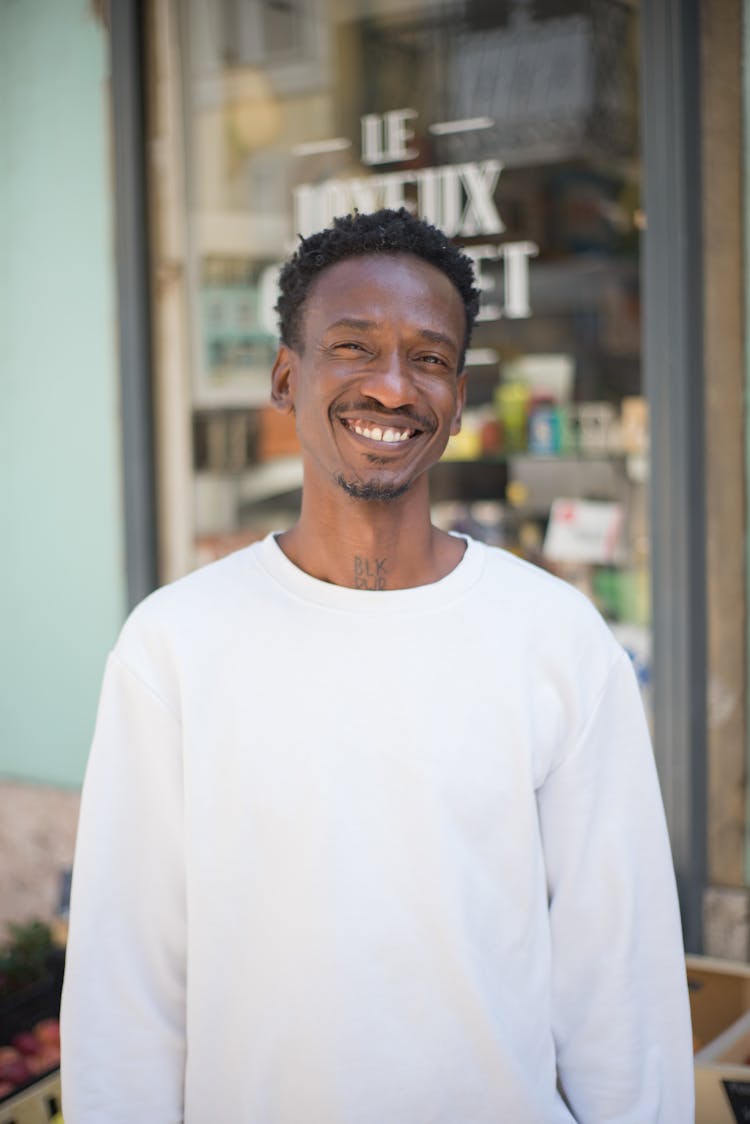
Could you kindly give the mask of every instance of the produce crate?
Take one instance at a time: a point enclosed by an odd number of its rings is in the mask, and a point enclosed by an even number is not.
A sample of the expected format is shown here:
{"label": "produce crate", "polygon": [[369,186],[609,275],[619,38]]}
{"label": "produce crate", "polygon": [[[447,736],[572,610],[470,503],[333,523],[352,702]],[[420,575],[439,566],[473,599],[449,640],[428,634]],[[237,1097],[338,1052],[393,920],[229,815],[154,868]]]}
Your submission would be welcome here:
{"label": "produce crate", "polygon": [[696,1124],[740,1124],[750,1120],[750,1065],[746,1064],[750,1057],[750,965],[703,957],[690,956],[686,960],[694,1038],[697,1048],[695,1058]]}
{"label": "produce crate", "polygon": [[696,1094],[696,1114],[697,1124],[734,1124],[750,1120],[750,1012],[748,1012],[707,1047],[696,1055],[695,1062]]}
{"label": "produce crate", "polygon": [[51,972],[43,979],[4,999],[0,1006],[0,1046],[9,1044],[16,1034],[30,1029],[33,1025],[41,1020],[59,1015],[62,985],[62,966],[59,971]]}
{"label": "produce crate", "polygon": [[750,1009],[750,964],[746,964],[700,956],[687,956],[686,961],[693,1031],[697,1049],[701,1050],[716,1039]]}
{"label": "produce crate", "polygon": [[47,1075],[22,1091],[0,1102],[0,1124],[50,1124],[56,1118],[60,1120],[61,1095],[60,1074],[58,1070]]}

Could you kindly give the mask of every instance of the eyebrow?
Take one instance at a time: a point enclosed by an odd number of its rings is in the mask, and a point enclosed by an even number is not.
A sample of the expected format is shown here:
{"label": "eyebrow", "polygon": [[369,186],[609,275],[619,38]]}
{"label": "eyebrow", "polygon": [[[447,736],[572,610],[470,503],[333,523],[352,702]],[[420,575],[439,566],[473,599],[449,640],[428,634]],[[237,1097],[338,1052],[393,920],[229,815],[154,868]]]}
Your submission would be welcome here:
{"label": "eyebrow", "polygon": [[327,330],[329,330],[341,327],[346,327],[358,330],[367,330],[379,328],[379,324],[375,321],[363,319],[347,317],[343,317],[327,326]]}
{"label": "eyebrow", "polygon": [[[380,324],[372,320],[350,317],[342,317],[328,326],[327,330],[343,327],[364,331],[380,328]],[[454,340],[447,334],[424,328],[418,331],[419,336],[433,343],[446,345],[458,351],[458,347]]]}
{"label": "eyebrow", "polygon": [[439,344],[445,344],[457,350],[457,346],[454,340],[448,335],[428,329],[420,329],[419,334],[422,337],[432,342]]}

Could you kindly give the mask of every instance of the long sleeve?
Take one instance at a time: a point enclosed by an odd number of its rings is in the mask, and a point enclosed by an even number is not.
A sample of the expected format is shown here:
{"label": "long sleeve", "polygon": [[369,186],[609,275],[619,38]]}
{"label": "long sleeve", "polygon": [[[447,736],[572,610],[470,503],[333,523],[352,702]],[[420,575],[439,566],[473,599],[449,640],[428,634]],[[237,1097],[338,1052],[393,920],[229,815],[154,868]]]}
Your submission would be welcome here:
{"label": "long sleeve", "polygon": [[634,675],[626,655],[617,656],[593,712],[569,754],[552,771],[539,791],[538,802],[547,870],[552,947],[553,1028],[561,1083],[577,1121],[581,1124],[670,1124],[693,1121],[694,1083],[689,1009],[678,906],[668,838],[651,746]]}
{"label": "long sleeve", "polygon": [[163,700],[115,655],[109,659],[83,791],[74,869],[69,938],[61,1016],[63,1109],[67,1124],[130,1124],[138,1119],[153,1124],[177,1124],[182,1120],[185,1052],[185,891],[179,721]]}

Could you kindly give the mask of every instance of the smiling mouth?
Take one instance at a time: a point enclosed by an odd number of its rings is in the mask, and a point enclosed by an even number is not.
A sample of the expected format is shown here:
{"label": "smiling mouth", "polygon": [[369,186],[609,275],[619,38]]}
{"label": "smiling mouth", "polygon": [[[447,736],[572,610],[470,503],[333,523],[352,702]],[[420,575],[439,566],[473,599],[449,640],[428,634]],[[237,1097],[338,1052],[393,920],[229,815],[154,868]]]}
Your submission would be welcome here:
{"label": "smiling mouth", "polygon": [[346,419],[341,419],[345,427],[359,436],[375,442],[383,444],[396,445],[404,443],[421,432],[419,429],[391,424],[387,425],[379,425],[356,418]]}

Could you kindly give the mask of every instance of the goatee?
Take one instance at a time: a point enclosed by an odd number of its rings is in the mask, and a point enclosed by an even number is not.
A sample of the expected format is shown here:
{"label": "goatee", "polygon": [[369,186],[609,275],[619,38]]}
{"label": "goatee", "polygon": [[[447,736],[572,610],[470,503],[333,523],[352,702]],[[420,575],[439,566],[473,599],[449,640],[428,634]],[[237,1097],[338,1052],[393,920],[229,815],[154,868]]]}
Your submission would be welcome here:
{"label": "goatee", "polygon": [[365,483],[348,480],[340,473],[336,478],[337,484],[352,498],[368,501],[388,502],[396,499],[406,493],[411,485],[411,481],[396,485],[387,485],[372,481]]}

